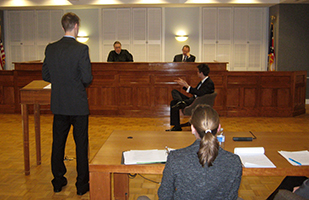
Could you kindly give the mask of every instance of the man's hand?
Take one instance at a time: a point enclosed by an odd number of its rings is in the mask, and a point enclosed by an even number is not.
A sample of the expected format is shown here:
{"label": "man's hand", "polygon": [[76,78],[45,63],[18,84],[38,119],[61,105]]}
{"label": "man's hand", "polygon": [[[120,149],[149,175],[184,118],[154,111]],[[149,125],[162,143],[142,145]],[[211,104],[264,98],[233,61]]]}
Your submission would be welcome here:
{"label": "man's hand", "polygon": [[293,189],[293,193],[297,190],[298,190],[300,186],[295,187]]}
{"label": "man's hand", "polygon": [[185,55],[189,58],[190,57],[190,53],[189,52]]}
{"label": "man's hand", "polygon": [[189,87],[188,83],[184,80],[180,78],[177,79],[179,80],[173,80],[176,82],[181,86],[188,88]]}

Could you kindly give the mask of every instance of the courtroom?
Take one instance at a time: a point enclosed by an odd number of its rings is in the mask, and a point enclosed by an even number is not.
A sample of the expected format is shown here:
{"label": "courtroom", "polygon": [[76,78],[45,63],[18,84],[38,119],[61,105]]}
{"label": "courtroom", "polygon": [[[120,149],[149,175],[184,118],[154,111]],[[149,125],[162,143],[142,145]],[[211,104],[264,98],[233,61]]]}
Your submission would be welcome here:
{"label": "courtroom", "polygon": [[0,199],[141,200],[187,199],[262,200],[288,200],[309,199],[309,74],[309,36],[309,0],[189,0],[185,1],[161,0],[136,1],[132,0],[103,1],[97,0],[5,0],[0,2],[0,148],[2,158],[0,164]]}

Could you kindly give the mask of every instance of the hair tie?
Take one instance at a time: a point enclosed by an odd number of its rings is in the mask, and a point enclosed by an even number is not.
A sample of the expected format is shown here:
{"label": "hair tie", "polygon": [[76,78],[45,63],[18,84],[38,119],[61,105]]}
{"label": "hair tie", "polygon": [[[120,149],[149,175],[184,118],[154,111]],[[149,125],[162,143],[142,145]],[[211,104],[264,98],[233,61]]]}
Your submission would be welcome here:
{"label": "hair tie", "polygon": [[206,135],[209,131],[211,133],[213,132],[209,129],[208,129],[205,131]]}

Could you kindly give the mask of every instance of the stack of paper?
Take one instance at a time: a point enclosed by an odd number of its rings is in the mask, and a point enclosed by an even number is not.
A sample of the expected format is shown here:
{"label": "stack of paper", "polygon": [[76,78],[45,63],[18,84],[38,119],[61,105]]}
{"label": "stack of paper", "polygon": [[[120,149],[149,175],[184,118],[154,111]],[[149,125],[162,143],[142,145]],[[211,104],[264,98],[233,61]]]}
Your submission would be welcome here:
{"label": "stack of paper", "polygon": [[242,147],[240,148],[235,148],[234,151],[235,154],[239,155],[239,156],[244,167],[249,168],[276,168],[276,167],[267,157],[264,153],[265,153],[265,151],[263,147]]}
{"label": "stack of paper", "polygon": [[128,165],[133,164],[141,164],[160,163],[164,163],[166,162],[168,153],[167,150],[160,150],[154,149],[156,150],[132,150],[123,152],[124,164]]}
{"label": "stack of paper", "polygon": [[278,151],[288,162],[295,166],[305,165],[309,165],[309,152],[308,150],[305,150],[301,151]]}

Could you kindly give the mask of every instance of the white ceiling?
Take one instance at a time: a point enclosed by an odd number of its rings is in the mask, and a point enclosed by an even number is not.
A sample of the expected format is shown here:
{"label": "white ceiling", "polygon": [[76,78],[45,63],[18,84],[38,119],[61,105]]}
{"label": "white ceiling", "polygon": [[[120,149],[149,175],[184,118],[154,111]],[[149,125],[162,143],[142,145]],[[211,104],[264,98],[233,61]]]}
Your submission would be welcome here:
{"label": "white ceiling", "polygon": [[0,9],[14,9],[37,8],[77,8],[100,7],[112,7],[145,6],[171,6],[175,7],[188,6],[270,6],[282,3],[309,3],[309,0],[0,0]]}

